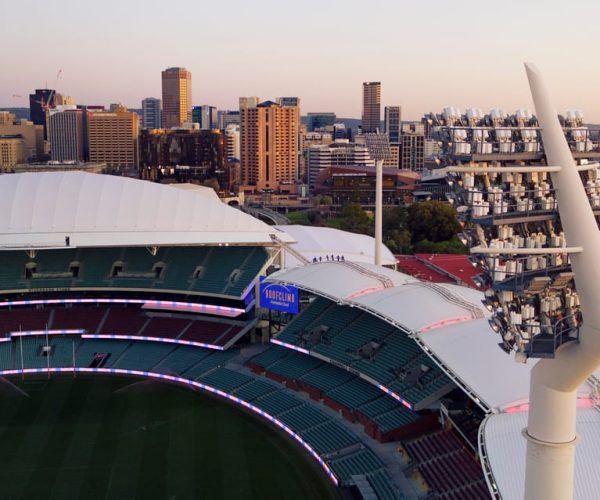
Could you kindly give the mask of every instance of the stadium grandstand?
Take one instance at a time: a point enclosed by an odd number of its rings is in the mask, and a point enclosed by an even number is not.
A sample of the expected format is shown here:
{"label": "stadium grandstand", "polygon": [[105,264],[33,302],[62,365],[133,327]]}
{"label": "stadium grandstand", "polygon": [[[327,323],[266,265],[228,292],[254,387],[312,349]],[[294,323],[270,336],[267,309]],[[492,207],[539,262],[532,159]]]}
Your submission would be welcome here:
{"label": "stadium grandstand", "polygon": [[[131,179],[83,173],[43,173],[0,176],[0,197],[5,216],[0,223],[0,372],[5,377],[41,374],[107,374],[157,380],[213,395],[279,429],[337,487],[354,498],[512,498],[524,480],[524,442],[503,441],[504,432],[525,424],[531,363],[515,364],[497,348],[481,291],[449,281],[433,282],[368,262],[374,239],[362,239],[344,260],[315,260],[311,255],[338,255],[342,250],[317,232],[285,232],[224,204],[203,189],[182,189]],[[582,443],[576,460],[587,460],[598,442],[595,437],[597,377],[592,377],[579,388]],[[263,284],[297,288],[299,311],[267,310],[261,293]],[[576,480],[583,493],[599,486],[589,467],[578,468]],[[438,256],[418,256],[423,265],[442,265]],[[458,264],[447,264],[447,275]]]}

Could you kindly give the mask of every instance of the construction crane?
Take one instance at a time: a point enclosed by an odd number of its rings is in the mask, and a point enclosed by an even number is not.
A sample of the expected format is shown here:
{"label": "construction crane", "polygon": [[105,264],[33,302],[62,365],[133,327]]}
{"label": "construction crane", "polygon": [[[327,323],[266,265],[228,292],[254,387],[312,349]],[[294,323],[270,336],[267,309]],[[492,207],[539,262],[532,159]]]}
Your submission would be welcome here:
{"label": "construction crane", "polygon": [[[46,112],[51,107],[52,99],[54,95],[55,91],[53,88],[49,95],[47,100],[44,100],[44,98],[41,98],[41,100],[35,102],[41,105],[42,109]],[[62,69],[59,69],[56,75],[56,80],[57,80],[61,79],[62,75]]]}

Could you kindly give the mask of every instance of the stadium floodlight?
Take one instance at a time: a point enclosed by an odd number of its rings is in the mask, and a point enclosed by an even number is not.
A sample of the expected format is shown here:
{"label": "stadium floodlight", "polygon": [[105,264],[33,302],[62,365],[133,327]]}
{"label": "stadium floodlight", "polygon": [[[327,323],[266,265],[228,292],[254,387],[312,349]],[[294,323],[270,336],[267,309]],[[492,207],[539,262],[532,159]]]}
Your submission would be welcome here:
{"label": "stadium floodlight", "polygon": [[528,423],[523,433],[527,441],[526,475],[524,497],[528,499],[561,500],[572,498],[574,489],[574,471],[576,436],[576,403],[577,389],[600,365],[600,310],[597,305],[600,300],[600,268],[597,264],[597,253],[600,249],[600,232],[570,149],[540,73],[533,64],[525,64],[526,70],[544,145],[547,164],[561,166],[560,170],[550,173],[555,192],[564,233],[569,245],[583,248],[581,252],[571,254],[571,263],[576,279],[581,308],[586,320],[580,328],[580,342],[570,342],[559,349],[553,359],[541,359],[531,370]]}
{"label": "stadium floodlight", "polygon": [[387,134],[378,133],[368,133],[364,135],[366,144],[370,155],[376,162],[376,185],[375,208],[375,245],[374,264],[380,266],[382,263],[381,255],[382,237],[383,183],[383,166],[384,160],[392,158],[391,151]]}

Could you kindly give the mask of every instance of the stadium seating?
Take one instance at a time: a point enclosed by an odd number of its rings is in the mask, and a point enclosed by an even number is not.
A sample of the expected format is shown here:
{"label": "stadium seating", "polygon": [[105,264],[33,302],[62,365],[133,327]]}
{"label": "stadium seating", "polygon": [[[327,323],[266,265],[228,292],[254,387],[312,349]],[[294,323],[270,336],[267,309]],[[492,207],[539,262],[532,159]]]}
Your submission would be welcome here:
{"label": "stadium seating", "polygon": [[92,334],[96,332],[102,320],[107,313],[107,309],[100,307],[75,307],[61,308],[59,307],[54,309],[50,328],[55,329],[84,329],[88,333]]}
{"label": "stadium seating", "polygon": [[4,336],[9,332],[13,331],[44,330],[50,321],[49,310],[24,309],[18,308],[10,310],[0,310],[0,336]]}
{"label": "stadium seating", "polygon": [[0,369],[6,370],[7,369],[14,369],[14,361],[13,357],[14,347],[14,342],[2,342],[0,345]]}
{"label": "stadium seating", "polygon": [[168,338],[174,339],[178,338],[185,329],[189,326],[190,321],[186,319],[167,317],[152,317],[150,321],[145,325],[143,332],[143,336],[147,337]]}
{"label": "stadium seating", "polygon": [[[471,453],[467,451],[462,443],[452,431],[441,431],[436,433],[427,435],[412,441],[404,443],[404,447],[433,491],[441,498],[485,498],[489,496],[481,468]],[[479,491],[481,496],[470,496]]]}
{"label": "stadium seating", "polygon": [[295,380],[300,386],[305,385],[319,389],[328,398],[335,401],[355,413],[363,415],[376,424],[380,431],[384,433],[414,422],[418,419],[417,415],[371,384],[347,371],[309,356],[279,346],[273,345],[250,360],[250,365],[256,365],[262,367],[269,373],[273,373],[288,379]]}
{"label": "stadium seating", "polygon": [[153,367],[153,371],[161,373],[176,375],[180,375],[200,361],[211,355],[211,351],[183,345],[178,346],[161,361],[160,363]]}
{"label": "stadium seating", "polygon": [[194,380],[213,369],[223,365],[233,357],[237,355],[239,351],[233,350],[229,350],[225,351],[215,351],[210,355],[196,363],[183,373],[182,376],[191,380]]}
{"label": "stadium seating", "polygon": [[[234,296],[240,296],[257,275],[268,259],[268,254],[262,247],[176,247],[158,248],[154,256],[145,248],[130,247],[94,248],[68,248],[41,250],[32,259],[24,252],[3,252],[3,263],[0,273],[0,290],[24,290],[47,288],[69,288],[73,289],[100,288],[178,290]],[[30,265],[30,275],[26,277],[25,268]],[[76,266],[77,272],[72,271]]]}
{"label": "stadium seating", "polygon": [[215,345],[220,345],[217,340],[220,338],[231,328],[231,325],[226,323],[212,322],[200,320],[192,321],[189,328],[187,328],[181,337],[182,340],[194,341],[195,342],[209,343]]}
{"label": "stadium seating", "polygon": [[354,452],[343,457],[330,462],[330,465],[343,483],[348,482],[352,475],[363,474],[366,472],[376,472],[384,469],[384,465],[380,458],[369,449],[365,448]]}
{"label": "stadium seating", "polygon": [[279,387],[273,384],[259,379],[255,379],[250,383],[245,385],[235,390],[234,394],[241,399],[251,402],[256,399],[279,390]]}
{"label": "stadium seating", "polygon": [[333,420],[329,420],[322,424],[302,432],[301,434],[307,441],[311,443],[317,452],[321,454],[330,454],[339,450],[342,450],[358,443],[358,438],[350,433],[342,426]]}
{"label": "stadium seating", "polygon": [[149,322],[149,318],[138,308],[111,308],[103,324],[98,333],[103,334],[114,335],[118,334],[123,335],[141,335],[142,327]]}
{"label": "stadium seating", "polygon": [[219,368],[203,376],[199,377],[197,380],[203,383],[230,393],[253,381],[252,377],[231,370],[226,368]]}
{"label": "stadium seating", "polygon": [[295,429],[297,432],[301,432],[317,426],[328,420],[327,416],[323,413],[317,410],[310,405],[306,404],[298,406],[279,415],[279,419],[291,428]]}
{"label": "stadium seating", "polygon": [[[291,321],[277,337],[277,340],[304,348],[330,358],[335,362],[345,365],[374,379],[392,390],[408,401],[414,406],[418,406],[434,395],[439,395],[452,389],[452,382],[419,346],[399,329],[372,315],[359,309],[336,305],[322,298],[317,298],[302,313]],[[289,364],[289,360],[269,367],[270,371],[294,378],[299,378],[299,373],[288,370],[282,371],[280,367],[285,364]]]}
{"label": "stadium seating", "polygon": [[199,342],[220,346],[224,346],[239,335],[245,326],[222,321],[213,321],[165,316],[150,315],[138,307],[123,307],[115,306],[108,308],[94,306],[82,307],[71,307],[57,306],[40,309],[24,309],[0,310],[0,336],[5,335],[10,331],[45,330],[47,325],[50,330],[83,329],[88,334],[137,336],[172,339]]}
{"label": "stadium seating", "polygon": [[165,344],[157,342],[132,342],[130,346],[126,349],[116,362],[111,366],[115,368],[130,369],[149,371],[171,352],[176,348],[173,344]]}
{"label": "stadium seating", "polygon": [[75,353],[77,366],[84,367],[88,367],[93,362],[95,353],[105,353],[109,355],[104,367],[111,367],[130,344],[130,342],[124,341],[120,341],[90,339],[83,341]]}
{"label": "stadium seating", "polygon": [[391,480],[387,472],[382,470],[378,470],[367,475],[367,479],[375,492],[379,500],[390,500],[399,498],[399,494],[396,487]]}

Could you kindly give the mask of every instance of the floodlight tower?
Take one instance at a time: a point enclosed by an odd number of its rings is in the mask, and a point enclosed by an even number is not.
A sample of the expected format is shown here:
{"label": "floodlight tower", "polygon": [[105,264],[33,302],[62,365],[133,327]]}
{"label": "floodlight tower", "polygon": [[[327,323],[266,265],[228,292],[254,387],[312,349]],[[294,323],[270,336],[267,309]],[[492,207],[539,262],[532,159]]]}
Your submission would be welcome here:
{"label": "floodlight tower", "polygon": [[570,247],[578,249],[571,256],[571,265],[575,276],[583,317],[579,342],[569,342],[556,351],[555,359],[541,359],[531,371],[530,399],[527,429],[523,433],[527,441],[526,479],[524,497],[528,500],[563,500],[572,498],[573,492],[575,446],[577,440],[576,431],[576,392],[579,385],[599,367],[600,358],[600,268],[597,264],[597,253],[600,249],[600,234],[594,215],[560,124],[539,71],[533,64],[527,63],[525,67],[540,127],[548,165],[554,167],[551,172],[552,182],[555,188],[560,216],[566,239]]}
{"label": "floodlight tower", "polygon": [[365,133],[365,141],[371,157],[376,163],[376,182],[375,205],[375,244],[374,261],[375,265],[382,266],[381,256],[382,238],[382,221],[383,199],[383,161],[392,157],[390,148],[388,135],[377,132],[375,133]]}

